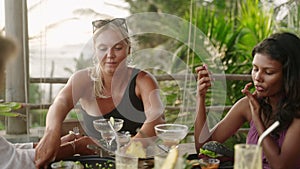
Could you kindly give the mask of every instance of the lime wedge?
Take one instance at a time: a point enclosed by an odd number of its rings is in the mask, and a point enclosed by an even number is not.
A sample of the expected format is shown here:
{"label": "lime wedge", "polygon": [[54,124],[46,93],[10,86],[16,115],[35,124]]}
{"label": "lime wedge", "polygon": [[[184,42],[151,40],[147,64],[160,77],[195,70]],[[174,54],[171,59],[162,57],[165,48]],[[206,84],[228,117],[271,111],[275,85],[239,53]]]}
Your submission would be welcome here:
{"label": "lime wedge", "polygon": [[115,123],[114,117],[110,117],[110,122],[113,127]]}
{"label": "lime wedge", "polygon": [[161,168],[162,169],[174,169],[177,161],[178,159],[178,152],[179,154],[177,147],[172,147],[169,152]]}

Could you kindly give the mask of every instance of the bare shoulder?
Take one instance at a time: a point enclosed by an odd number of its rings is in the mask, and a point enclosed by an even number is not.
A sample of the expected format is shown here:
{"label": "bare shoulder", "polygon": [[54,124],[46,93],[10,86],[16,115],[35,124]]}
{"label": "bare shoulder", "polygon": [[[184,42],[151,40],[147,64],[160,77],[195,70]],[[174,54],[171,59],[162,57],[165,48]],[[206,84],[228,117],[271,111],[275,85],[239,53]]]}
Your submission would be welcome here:
{"label": "bare shoulder", "polygon": [[290,127],[294,132],[296,129],[299,134],[300,132],[300,118],[294,118],[290,126]]}
{"label": "bare shoulder", "polygon": [[[85,78],[86,80],[86,78],[90,79],[89,73],[90,75],[90,71],[87,67],[86,69],[84,69],[77,71],[76,72],[72,74],[71,78],[75,78],[75,79],[79,80],[81,78]],[[77,79],[78,77],[79,79]]]}
{"label": "bare shoulder", "polygon": [[73,83],[80,83],[89,82],[91,80],[90,76],[90,72],[88,68],[87,68],[85,69],[84,69],[77,71],[71,75],[71,78],[70,76],[69,81],[71,81]]}
{"label": "bare shoulder", "polygon": [[300,135],[300,119],[298,118],[294,118],[292,122],[288,128],[286,133],[284,143],[284,147],[288,147],[288,149],[292,149],[297,151],[298,155],[300,155],[299,153],[300,149],[299,143]]}
{"label": "bare shoulder", "polygon": [[246,96],[244,97],[243,97],[236,102],[233,106],[231,110],[239,113],[243,115],[248,121],[252,118],[251,113],[249,102],[249,100]]}
{"label": "bare shoulder", "polygon": [[141,70],[138,74],[137,76],[136,83],[136,93],[139,97],[140,96],[144,95],[145,96],[157,89],[159,88],[158,85],[158,84],[154,76],[148,72],[144,71]]}
{"label": "bare shoulder", "polygon": [[[294,118],[292,122],[288,128],[287,130],[287,134],[286,134],[287,136],[291,135],[291,138],[293,138],[297,137],[296,141],[297,140],[299,140],[300,138],[300,119],[298,118]],[[298,145],[298,142],[297,143]]]}
{"label": "bare shoulder", "polygon": [[238,104],[240,106],[249,106],[249,99],[245,96],[243,97],[236,102],[235,104]]}
{"label": "bare shoulder", "polygon": [[138,74],[137,79],[142,79],[146,78],[146,79],[150,78],[150,79],[154,80],[155,78],[152,74],[146,71],[142,70],[140,70],[140,72]]}
{"label": "bare shoulder", "polygon": [[151,73],[150,73],[142,70],[138,73],[136,83],[137,81],[137,85],[152,85],[157,86],[157,82],[155,78]]}
{"label": "bare shoulder", "polygon": [[91,79],[89,75],[89,71],[88,69],[85,69],[77,71],[76,72],[72,74],[64,88],[70,90],[76,91],[78,90],[82,90],[84,88],[88,88],[91,83]]}

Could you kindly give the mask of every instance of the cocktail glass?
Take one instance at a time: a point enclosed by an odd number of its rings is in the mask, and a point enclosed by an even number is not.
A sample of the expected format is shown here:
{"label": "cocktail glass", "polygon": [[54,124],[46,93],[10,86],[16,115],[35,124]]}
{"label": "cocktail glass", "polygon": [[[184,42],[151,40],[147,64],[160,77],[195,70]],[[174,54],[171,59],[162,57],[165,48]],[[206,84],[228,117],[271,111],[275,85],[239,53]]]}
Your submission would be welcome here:
{"label": "cocktail glass", "polygon": [[129,142],[130,144],[131,135],[129,131],[124,132],[122,131],[120,132],[118,132],[117,135],[118,138],[116,139],[119,144],[120,147],[122,147],[128,144]]}
{"label": "cocktail glass", "polygon": [[234,147],[234,169],[262,169],[262,147],[258,146],[260,145],[252,144],[245,144],[241,143],[243,144],[236,144]]}
{"label": "cocktail glass", "polygon": [[116,137],[116,132],[120,130],[123,126],[124,119],[114,119],[114,121],[112,124],[111,121],[109,119],[101,118],[103,119],[98,119],[93,121],[94,128],[99,132],[101,133],[101,137],[105,140],[106,144],[106,148],[110,151],[112,151],[111,148],[112,139],[113,141]]}
{"label": "cocktail glass", "polygon": [[167,147],[169,149],[173,146],[177,146],[181,140],[185,138],[188,132],[188,126],[180,124],[159,124],[154,127],[155,129],[156,135],[163,141],[163,145]]}
{"label": "cocktail glass", "polygon": [[132,156],[127,154],[122,150],[117,150],[115,153],[115,158],[116,168],[119,169],[138,169],[138,161],[139,161],[138,157]]}

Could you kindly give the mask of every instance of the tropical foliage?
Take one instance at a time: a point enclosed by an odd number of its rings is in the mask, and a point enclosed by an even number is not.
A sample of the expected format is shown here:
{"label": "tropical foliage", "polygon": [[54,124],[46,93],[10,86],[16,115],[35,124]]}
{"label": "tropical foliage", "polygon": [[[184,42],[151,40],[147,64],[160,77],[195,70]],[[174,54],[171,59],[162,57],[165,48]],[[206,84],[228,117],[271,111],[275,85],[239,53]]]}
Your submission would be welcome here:
{"label": "tropical foliage", "polygon": [[12,102],[8,102],[10,103],[0,103],[0,116],[12,117],[23,116],[25,116],[21,114],[16,112],[16,111],[22,107],[20,103]]}
{"label": "tropical foliage", "polygon": [[[176,6],[176,10],[170,6],[170,1],[159,0],[147,1],[140,1],[126,0],[130,5],[130,10],[132,13],[147,12],[162,12],[176,15],[192,22],[195,25],[208,37],[215,48],[219,51],[219,55],[224,67],[224,71],[228,74],[249,74],[251,67],[251,59],[252,61],[251,51],[254,46],[263,39],[273,33],[280,30],[286,30],[295,32],[299,32],[299,12],[298,14],[299,4],[295,1],[291,1],[277,5],[271,1],[248,0],[212,1],[204,0],[192,1],[172,1]],[[228,95],[226,104],[231,105],[239,98],[242,97],[240,91],[246,82],[236,82],[227,81],[227,91]],[[156,46],[163,44],[168,50],[176,49],[177,56],[184,60],[187,55],[187,48],[178,43],[174,46],[174,40],[162,41],[160,39],[156,41]],[[287,15],[279,20],[277,19],[283,6],[289,9]],[[195,66],[203,63],[202,59],[192,58],[194,61],[191,67]],[[170,96],[176,98],[167,100],[175,101],[178,96],[170,94]],[[152,47],[155,40],[151,39]],[[147,41],[143,41],[147,45]],[[178,91],[173,92],[178,94]]]}
{"label": "tropical foliage", "polygon": [[[251,51],[253,47],[263,39],[275,32],[280,31],[288,31],[293,32],[299,35],[299,27],[300,21],[299,13],[300,5],[298,1],[293,0],[285,2],[279,4],[272,1],[246,0],[236,0],[222,1],[210,0],[172,1],[176,8],[170,6],[170,1],[159,0],[145,1],[126,0],[130,5],[130,10],[132,13],[147,12],[161,12],[176,15],[190,21],[200,29],[210,40],[219,53],[218,55],[223,65],[226,74],[249,74],[252,66],[252,60]],[[151,39],[152,47],[155,42],[159,46],[165,46],[165,49],[176,50],[176,55],[184,61],[190,52],[185,45],[177,42],[173,39],[169,39],[165,41]],[[227,94],[226,105],[232,105],[235,101],[243,96],[240,91],[245,85],[246,81],[227,81]],[[166,99],[168,105],[176,105],[182,103],[179,89],[175,88],[173,83],[164,82],[164,84],[160,84],[163,90],[169,91]],[[204,63],[200,58],[195,55],[190,56],[194,56],[193,61],[187,61],[187,63],[193,63],[189,66],[193,68]],[[172,117],[178,113],[173,111],[166,111],[167,120],[172,120]],[[169,67],[176,67],[175,63]],[[210,100],[209,98],[207,104],[210,105]],[[239,139],[239,136],[235,136],[235,139]],[[142,41],[147,44],[148,41]]]}

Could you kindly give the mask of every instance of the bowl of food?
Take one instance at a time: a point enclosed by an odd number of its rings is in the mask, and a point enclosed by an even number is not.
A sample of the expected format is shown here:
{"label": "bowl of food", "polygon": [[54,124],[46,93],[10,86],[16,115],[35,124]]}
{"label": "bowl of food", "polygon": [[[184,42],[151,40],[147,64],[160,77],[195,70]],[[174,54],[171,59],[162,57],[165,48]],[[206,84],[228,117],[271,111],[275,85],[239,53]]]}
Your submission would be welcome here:
{"label": "bowl of food", "polygon": [[51,164],[51,168],[54,169],[73,169],[74,165],[75,167],[75,162],[71,161],[57,161],[59,162],[55,162]]}
{"label": "bowl of food", "polygon": [[201,169],[218,169],[220,164],[220,160],[213,158],[202,158],[204,159],[200,159],[199,161]]}
{"label": "bowl of food", "polygon": [[210,141],[206,143],[200,148],[200,152],[198,156],[199,159],[206,158],[214,158],[220,160],[221,164],[223,162],[233,162],[234,160],[234,154],[233,150],[232,150],[228,148],[224,145],[216,141]]}
{"label": "bowl of food", "polygon": [[114,158],[110,157],[100,157],[97,155],[88,155],[84,156],[76,156],[66,159],[67,160],[56,161],[50,164],[51,169],[103,169],[101,168],[110,169],[115,169],[115,162]]}

